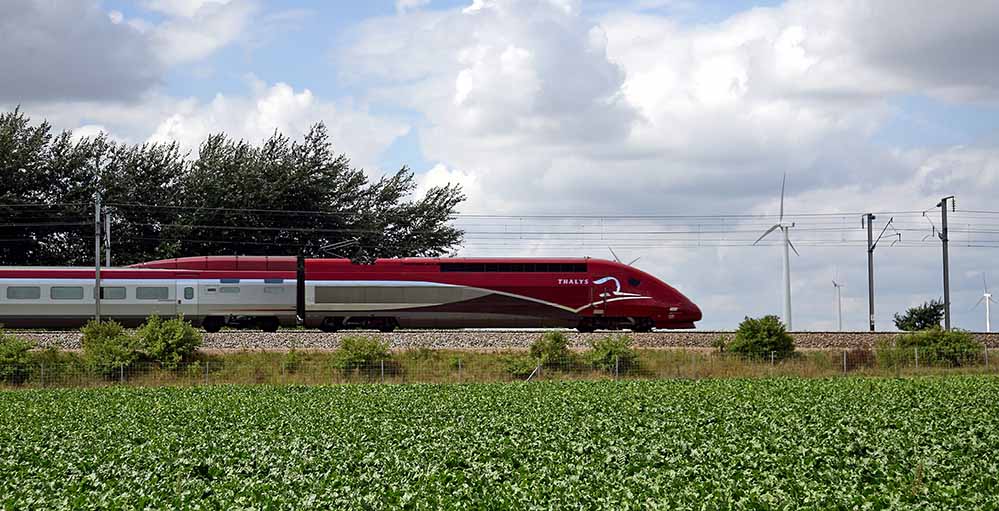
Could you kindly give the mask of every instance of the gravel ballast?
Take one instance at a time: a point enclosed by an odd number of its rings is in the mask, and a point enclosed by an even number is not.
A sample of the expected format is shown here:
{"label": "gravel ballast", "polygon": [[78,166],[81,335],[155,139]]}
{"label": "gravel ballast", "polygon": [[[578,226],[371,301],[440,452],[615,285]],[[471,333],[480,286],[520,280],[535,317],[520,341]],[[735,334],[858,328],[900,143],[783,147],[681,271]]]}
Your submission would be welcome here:
{"label": "gravel ballast", "polygon": [[[255,331],[227,331],[205,334],[202,348],[208,350],[329,350],[337,348],[342,337],[350,335],[368,335],[386,340],[392,349],[428,348],[433,349],[476,349],[489,350],[526,348],[544,332],[540,331],[501,331],[451,330],[400,331],[391,333],[359,331],[331,333],[289,330],[275,333]],[[795,347],[807,349],[845,349],[872,348],[879,339],[889,340],[900,333],[840,332],[794,332]],[[634,340],[634,346],[640,348],[708,348],[721,336],[733,336],[732,332],[686,331],[663,331],[646,333],[623,332]],[[81,333],[74,331],[60,331],[48,332],[26,331],[13,333],[36,344],[38,348],[81,349]],[[613,332],[603,332],[584,334],[566,330],[572,348],[586,348],[592,339],[608,335]],[[999,348],[999,333],[973,333],[976,338],[990,348]]]}

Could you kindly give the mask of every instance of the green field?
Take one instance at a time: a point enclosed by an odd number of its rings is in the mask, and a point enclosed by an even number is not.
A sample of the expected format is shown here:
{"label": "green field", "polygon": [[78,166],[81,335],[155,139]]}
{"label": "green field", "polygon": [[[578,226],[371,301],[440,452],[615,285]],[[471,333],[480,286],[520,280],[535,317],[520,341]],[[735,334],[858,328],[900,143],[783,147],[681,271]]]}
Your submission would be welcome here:
{"label": "green field", "polygon": [[285,386],[212,386],[188,388],[116,388],[0,392],[0,509],[95,508],[209,508],[328,509],[332,508],[649,509],[856,509],[867,508],[978,509],[999,507],[999,378],[988,376],[952,376],[935,378],[879,379],[874,378],[553,382],[522,384]]}

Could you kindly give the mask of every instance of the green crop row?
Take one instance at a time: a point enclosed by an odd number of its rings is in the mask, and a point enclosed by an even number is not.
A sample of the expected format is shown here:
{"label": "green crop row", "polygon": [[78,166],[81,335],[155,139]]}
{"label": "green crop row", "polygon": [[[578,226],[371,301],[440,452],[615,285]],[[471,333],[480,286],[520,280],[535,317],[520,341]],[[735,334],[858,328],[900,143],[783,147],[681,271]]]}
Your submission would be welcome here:
{"label": "green crop row", "polygon": [[879,379],[873,378],[563,382],[520,384],[285,386],[215,386],[180,388],[115,388],[0,392],[0,509],[132,508],[407,509],[980,509],[999,507],[999,399],[999,377],[955,376],[945,378]]}

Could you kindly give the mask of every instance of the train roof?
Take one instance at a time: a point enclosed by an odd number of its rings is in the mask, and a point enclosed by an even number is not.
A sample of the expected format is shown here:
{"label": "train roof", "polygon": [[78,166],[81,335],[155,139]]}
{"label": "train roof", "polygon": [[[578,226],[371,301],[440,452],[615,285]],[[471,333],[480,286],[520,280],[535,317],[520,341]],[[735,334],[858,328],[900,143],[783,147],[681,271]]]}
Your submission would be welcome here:
{"label": "train roof", "polygon": [[[297,259],[293,256],[198,256],[159,260],[135,264],[129,268],[241,271],[296,271]],[[506,257],[502,258],[414,258],[380,259],[375,261],[375,265],[433,265],[445,263],[562,263],[568,264],[592,261],[615,264],[610,261],[585,257],[563,258]],[[318,264],[322,265],[351,264],[349,259],[317,259],[311,258],[307,260],[310,266]]]}

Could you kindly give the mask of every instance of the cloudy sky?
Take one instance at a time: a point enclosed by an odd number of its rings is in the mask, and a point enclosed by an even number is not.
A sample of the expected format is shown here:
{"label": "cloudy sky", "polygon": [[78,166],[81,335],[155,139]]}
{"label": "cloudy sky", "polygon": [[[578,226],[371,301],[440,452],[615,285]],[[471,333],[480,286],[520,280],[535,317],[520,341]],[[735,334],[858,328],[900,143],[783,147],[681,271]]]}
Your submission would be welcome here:
{"label": "cloudy sky", "polygon": [[587,255],[608,258],[610,245],[623,258],[677,286],[705,310],[700,329],[733,328],[743,316],[782,312],[781,250],[776,238],[754,247],[751,242],[776,220],[781,175],[787,174],[786,210],[800,256],[792,256],[795,329],[836,329],[833,276],[844,282],[843,311],[846,329],[867,328],[866,247],[859,213],[877,211],[875,236],[890,217],[896,219],[876,251],[878,327],[889,328],[892,313],[942,294],[939,244],[932,236],[941,196],[956,195],[958,211],[952,213],[952,294],[955,326],[984,330],[984,311],[971,309],[982,293],[983,271],[999,286],[999,190],[999,5],[995,1],[867,0],[760,2],[664,0],[394,0],[361,2],[218,0],[20,0],[3,3],[0,19],[0,108],[22,110],[82,136],[104,131],[123,142],[177,141],[192,152],[207,134],[220,131],[258,142],[277,129],[296,137],[317,120],[327,124],[338,148],[372,176],[408,165],[418,173],[423,187],[460,181],[470,196],[459,222],[470,234],[461,255]]}

